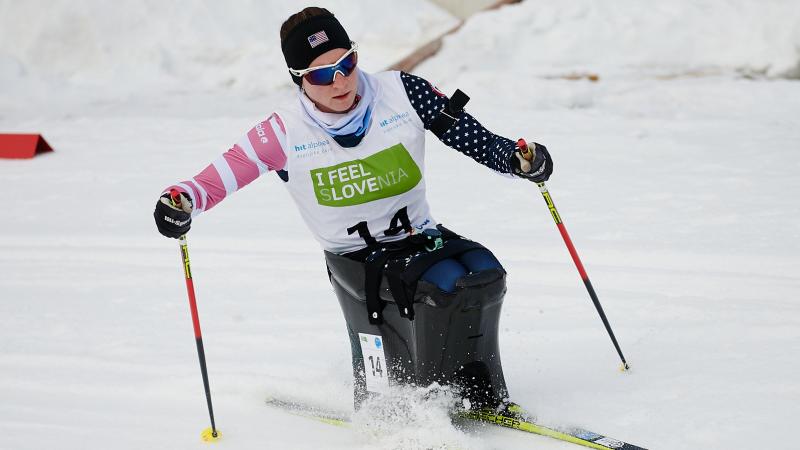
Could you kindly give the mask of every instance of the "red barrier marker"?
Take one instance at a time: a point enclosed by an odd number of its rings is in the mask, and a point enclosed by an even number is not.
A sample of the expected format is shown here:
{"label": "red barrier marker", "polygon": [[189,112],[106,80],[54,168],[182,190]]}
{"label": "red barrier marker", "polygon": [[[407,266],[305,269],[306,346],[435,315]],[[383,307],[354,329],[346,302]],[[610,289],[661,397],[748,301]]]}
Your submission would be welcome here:
{"label": "red barrier marker", "polygon": [[33,158],[36,154],[48,152],[52,152],[53,150],[41,134],[0,134],[0,158],[26,159]]}

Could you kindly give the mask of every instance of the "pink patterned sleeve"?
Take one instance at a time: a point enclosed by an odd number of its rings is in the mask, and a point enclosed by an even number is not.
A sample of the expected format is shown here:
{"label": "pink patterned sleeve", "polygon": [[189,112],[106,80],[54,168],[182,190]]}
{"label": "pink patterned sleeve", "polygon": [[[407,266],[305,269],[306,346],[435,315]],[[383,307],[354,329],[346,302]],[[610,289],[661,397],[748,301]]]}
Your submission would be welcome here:
{"label": "pink patterned sleeve", "polygon": [[165,191],[176,189],[187,194],[191,198],[193,205],[193,217],[202,212],[210,209],[229,195],[244,187],[262,174],[270,170],[281,170],[285,167],[286,155],[284,151],[286,134],[284,125],[277,113],[272,115],[252,128],[240,140],[197,175],[190,179],[169,187]]}

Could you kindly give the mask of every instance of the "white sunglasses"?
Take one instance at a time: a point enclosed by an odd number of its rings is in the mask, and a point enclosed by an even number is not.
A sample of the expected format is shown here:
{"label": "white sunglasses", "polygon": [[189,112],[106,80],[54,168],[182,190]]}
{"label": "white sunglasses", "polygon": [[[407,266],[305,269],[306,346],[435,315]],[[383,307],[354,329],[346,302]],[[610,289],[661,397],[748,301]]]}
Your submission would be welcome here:
{"label": "white sunglasses", "polygon": [[304,77],[310,84],[317,85],[328,85],[333,83],[336,73],[339,73],[346,77],[352,73],[357,64],[357,51],[358,47],[357,43],[351,41],[351,48],[336,61],[336,63],[306,68],[301,70],[289,68],[291,74],[298,77]]}

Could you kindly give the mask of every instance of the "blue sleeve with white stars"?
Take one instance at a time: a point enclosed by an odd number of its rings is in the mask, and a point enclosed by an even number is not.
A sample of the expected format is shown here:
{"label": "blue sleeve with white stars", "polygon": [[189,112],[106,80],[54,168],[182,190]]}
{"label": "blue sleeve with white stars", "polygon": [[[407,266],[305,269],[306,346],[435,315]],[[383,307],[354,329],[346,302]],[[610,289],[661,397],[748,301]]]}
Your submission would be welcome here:
{"label": "blue sleeve with white stars", "polygon": [[[456,122],[439,139],[446,145],[468,156],[484,166],[501,173],[506,174],[512,173],[511,157],[516,148],[516,142],[492,133],[485,128],[471,115],[464,111]],[[401,79],[405,88],[408,98],[424,125],[428,130],[435,118],[446,105],[450,99],[433,87],[433,85],[424,79],[404,72],[400,72]]]}

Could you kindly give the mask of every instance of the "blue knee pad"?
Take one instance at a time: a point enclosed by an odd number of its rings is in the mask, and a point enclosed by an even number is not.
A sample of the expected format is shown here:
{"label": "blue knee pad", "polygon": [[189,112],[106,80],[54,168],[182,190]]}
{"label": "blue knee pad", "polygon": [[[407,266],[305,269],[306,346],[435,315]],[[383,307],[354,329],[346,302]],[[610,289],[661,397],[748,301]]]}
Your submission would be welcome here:
{"label": "blue knee pad", "polygon": [[464,253],[456,259],[450,258],[441,261],[433,265],[423,274],[421,278],[437,286],[444,292],[451,293],[455,291],[456,281],[468,273],[474,273],[495,268],[503,269],[501,265],[491,252],[485,249],[475,249]]}
{"label": "blue knee pad", "polygon": [[459,261],[467,268],[469,272],[474,273],[495,268],[502,269],[502,266],[493,254],[488,249],[474,249],[464,253],[459,257]]}
{"label": "blue knee pad", "polygon": [[466,268],[455,259],[449,258],[436,263],[432,266],[420,278],[437,286],[444,292],[451,293],[455,291],[456,281],[460,278],[468,273]]}

